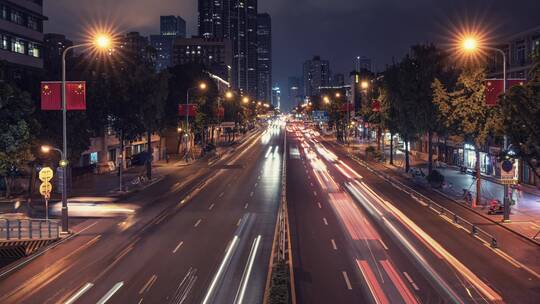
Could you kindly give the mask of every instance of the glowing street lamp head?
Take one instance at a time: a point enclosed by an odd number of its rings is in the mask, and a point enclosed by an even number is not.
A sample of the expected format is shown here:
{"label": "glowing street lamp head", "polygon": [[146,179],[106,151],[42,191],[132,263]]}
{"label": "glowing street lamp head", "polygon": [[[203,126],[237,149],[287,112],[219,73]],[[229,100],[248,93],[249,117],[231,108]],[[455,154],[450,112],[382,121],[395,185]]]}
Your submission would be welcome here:
{"label": "glowing street lamp head", "polygon": [[203,82],[202,81],[199,85],[199,89],[204,90],[207,88],[207,84]]}
{"label": "glowing street lamp head", "polygon": [[335,95],[336,98],[340,98],[341,96],[341,95],[338,91]]}
{"label": "glowing street lamp head", "polygon": [[232,99],[234,95],[233,94],[231,91],[227,91],[225,94],[225,97],[228,99]]}
{"label": "glowing street lamp head", "polygon": [[361,88],[365,90],[366,89],[370,86],[369,85],[368,81],[362,81],[361,84]]}
{"label": "glowing street lamp head", "polygon": [[99,34],[97,35],[96,35],[94,43],[100,49],[108,49],[111,47],[112,41],[111,43],[111,38],[109,35],[103,34]]}
{"label": "glowing street lamp head", "polygon": [[467,37],[463,40],[462,45],[463,49],[468,52],[471,52],[475,51],[478,47],[478,40],[473,37]]}
{"label": "glowing street lamp head", "polygon": [[51,149],[51,147],[46,145],[42,145],[44,146],[41,146],[41,151],[44,153],[49,153]]}
{"label": "glowing street lamp head", "polygon": [[243,97],[242,101],[243,101],[244,104],[250,103],[248,102],[250,101],[248,97]]}
{"label": "glowing street lamp head", "polygon": [[324,96],[323,99],[326,104],[330,104],[330,100],[328,96]]}

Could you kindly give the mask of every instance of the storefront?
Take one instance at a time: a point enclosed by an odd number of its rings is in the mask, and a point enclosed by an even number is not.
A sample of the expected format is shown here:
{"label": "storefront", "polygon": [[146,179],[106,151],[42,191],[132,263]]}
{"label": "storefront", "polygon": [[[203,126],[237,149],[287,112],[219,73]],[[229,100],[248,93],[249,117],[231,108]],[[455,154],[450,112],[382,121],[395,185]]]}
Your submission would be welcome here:
{"label": "storefront", "polygon": [[534,170],[532,167],[530,167],[528,163],[524,161],[521,161],[522,167],[521,165],[522,171],[522,177],[521,181],[525,184],[532,185],[536,185],[536,178]]}

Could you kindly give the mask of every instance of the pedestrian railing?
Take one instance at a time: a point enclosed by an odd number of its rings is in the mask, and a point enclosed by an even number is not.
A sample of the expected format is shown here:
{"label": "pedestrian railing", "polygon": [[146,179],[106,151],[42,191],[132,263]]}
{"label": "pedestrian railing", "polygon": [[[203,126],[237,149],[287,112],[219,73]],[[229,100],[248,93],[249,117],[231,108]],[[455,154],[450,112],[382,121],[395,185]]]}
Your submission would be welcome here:
{"label": "pedestrian railing", "polygon": [[56,220],[26,219],[14,219],[0,218],[0,240],[29,240],[52,239],[58,239],[60,236],[60,222]]}
{"label": "pedestrian railing", "polygon": [[396,188],[408,194],[412,198],[433,211],[442,217],[467,231],[473,236],[489,244],[494,248],[498,247],[497,239],[493,236],[469,221],[446,208],[420,193],[405,185],[400,181],[389,175],[374,169],[366,162],[353,155],[350,156],[370,171],[391,183]]}

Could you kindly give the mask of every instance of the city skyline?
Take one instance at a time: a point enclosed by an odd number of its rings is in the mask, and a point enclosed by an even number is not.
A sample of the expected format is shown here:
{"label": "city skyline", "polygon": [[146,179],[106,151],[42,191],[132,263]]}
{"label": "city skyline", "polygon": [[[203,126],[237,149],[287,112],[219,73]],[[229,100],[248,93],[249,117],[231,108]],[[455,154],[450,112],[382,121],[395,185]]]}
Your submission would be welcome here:
{"label": "city skyline", "polygon": [[[400,5],[400,1],[378,1],[370,0],[362,2],[354,1],[297,1],[298,6],[291,11],[288,0],[276,1],[258,1],[258,12],[268,12],[272,17],[273,21],[274,62],[273,83],[286,88],[288,77],[300,74],[303,61],[315,55],[319,55],[329,60],[333,68],[333,72],[347,74],[354,69],[356,56],[362,55],[373,59],[373,65],[376,70],[381,70],[395,58],[401,58],[406,52],[411,44],[429,41],[437,43],[448,42],[446,38],[454,27],[466,24],[483,25],[481,28],[495,33],[494,37],[501,39],[508,35],[536,26],[534,14],[529,14],[540,6],[535,0],[521,0],[518,6],[514,3],[500,0],[490,1],[481,0],[469,1],[439,1],[435,2],[420,0],[409,1],[406,5]],[[45,24],[45,32],[51,32],[65,34],[72,40],[80,39],[77,28],[65,24],[81,24],[81,28],[95,20],[107,20],[123,32],[136,30],[146,35],[159,32],[159,15],[181,15],[186,20],[188,36],[197,35],[197,1],[162,1],[161,6],[150,6],[150,1],[143,0],[133,1],[120,0],[113,2],[100,0],[89,3],[76,3],[66,0],[58,0],[45,4],[45,15],[50,18]],[[352,36],[359,39],[353,39],[347,44],[338,42]],[[395,30],[398,25],[401,31],[399,36],[395,36]],[[523,16],[517,20],[510,17],[517,15]],[[414,3],[424,6],[420,11]],[[128,18],[136,14],[138,18]],[[336,47],[329,48],[328,44]]]}

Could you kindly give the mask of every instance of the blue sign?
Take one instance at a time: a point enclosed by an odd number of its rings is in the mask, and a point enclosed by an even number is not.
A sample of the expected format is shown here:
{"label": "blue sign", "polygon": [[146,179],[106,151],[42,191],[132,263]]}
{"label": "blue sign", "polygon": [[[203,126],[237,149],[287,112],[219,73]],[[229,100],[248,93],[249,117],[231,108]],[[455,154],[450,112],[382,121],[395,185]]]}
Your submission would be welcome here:
{"label": "blue sign", "polygon": [[313,121],[320,122],[328,122],[328,113],[325,111],[313,111],[312,114]]}

